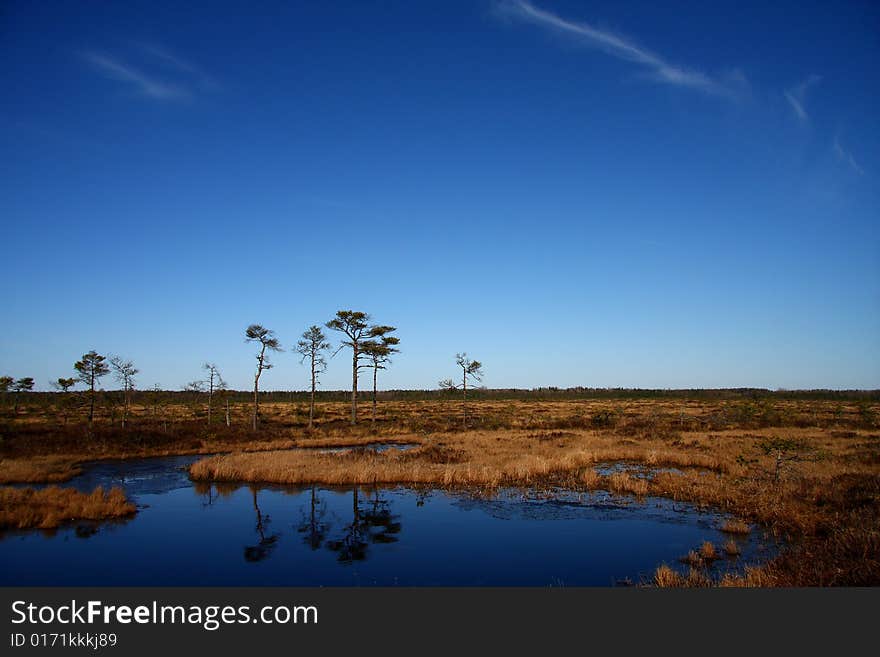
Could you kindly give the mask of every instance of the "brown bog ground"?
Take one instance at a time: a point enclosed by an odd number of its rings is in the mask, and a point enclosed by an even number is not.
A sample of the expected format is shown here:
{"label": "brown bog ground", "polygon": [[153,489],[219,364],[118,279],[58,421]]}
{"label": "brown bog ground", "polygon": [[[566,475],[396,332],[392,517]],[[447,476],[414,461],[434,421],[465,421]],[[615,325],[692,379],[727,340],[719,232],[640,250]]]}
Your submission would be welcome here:
{"label": "brown bog ground", "polygon": [[[362,422],[354,428],[348,424],[349,406],[343,402],[320,402],[315,430],[307,431],[307,405],[302,402],[261,402],[261,431],[248,430],[249,405],[241,401],[231,405],[229,427],[215,408],[213,425],[207,427],[203,405],[191,403],[137,406],[123,431],[108,404],[91,429],[51,404],[27,408],[2,425],[0,476],[6,481],[62,480],[75,473],[77,464],[87,459],[185,453],[217,454],[192,465],[193,479],[264,483],[406,484],[487,489],[510,485],[563,486],[578,489],[603,489],[637,496],[656,495],[718,508],[740,518],[725,529],[731,541],[722,546],[695,546],[691,572],[684,578],[671,569],[658,569],[654,583],[661,586],[736,585],[783,586],[822,585],[880,585],[880,405],[875,400],[722,398],[580,399],[550,401],[499,399],[471,402],[468,429],[462,427],[461,405],[455,400],[381,401],[373,424],[368,403],[361,406]],[[701,565],[723,554],[736,554],[736,534],[749,531],[754,522],[788,542],[781,555],[763,568],[748,570],[746,576],[710,580]],[[376,452],[356,449],[337,455],[287,449],[298,445],[357,446],[371,442],[418,443],[417,449]],[[619,461],[639,467],[646,476],[637,477],[626,470],[602,474],[595,467]]]}

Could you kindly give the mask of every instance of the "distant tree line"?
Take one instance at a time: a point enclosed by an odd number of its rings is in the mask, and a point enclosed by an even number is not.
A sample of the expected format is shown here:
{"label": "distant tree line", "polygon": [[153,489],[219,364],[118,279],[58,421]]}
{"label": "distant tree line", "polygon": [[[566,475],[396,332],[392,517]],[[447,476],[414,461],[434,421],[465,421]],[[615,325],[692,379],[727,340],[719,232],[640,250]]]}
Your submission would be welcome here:
{"label": "distant tree line", "polygon": [[[393,335],[397,327],[373,323],[369,314],[359,311],[341,310],[323,326],[342,335],[342,340],[333,355],[346,347],[352,352],[351,424],[358,422],[358,381],[361,370],[372,369],[372,422],[375,422],[378,396],[378,372],[390,367],[392,355],[399,352],[400,339]],[[154,410],[158,393],[162,392],[158,386],[139,394],[136,389],[136,376],[139,372],[132,361],[117,355],[103,355],[92,349],[73,365],[76,376],[70,378],[60,377],[51,383],[52,387],[67,397],[78,383],[83,385],[89,426],[95,421],[95,411],[101,380],[112,372],[121,389],[121,426],[125,428],[133,401],[146,395]],[[244,342],[256,345],[254,380],[251,402],[251,425],[254,432],[259,428],[261,399],[274,399],[277,393],[260,393],[261,374],[273,367],[272,354],[283,351],[281,343],[274,331],[260,324],[251,324],[245,329]],[[332,347],[321,327],[313,325],[303,332],[295,347],[304,365],[308,361],[310,375],[309,406],[309,429],[313,426],[320,376],[327,367],[326,354]],[[230,424],[229,401],[238,394],[228,391],[220,369],[216,364],[206,362],[202,367],[206,377],[185,384],[183,392],[188,395],[207,395],[207,423],[211,425],[215,397],[222,393],[226,402],[226,425]],[[12,393],[14,400],[14,415],[18,415],[18,401],[20,393],[33,391],[34,381],[30,376],[21,379],[5,376],[0,378],[0,387],[4,400]]]}
{"label": "distant tree line", "polygon": [[[136,390],[136,377],[139,372],[132,361],[113,354],[103,355],[94,350],[85,353],[73,366],[75,376],[58,378],[50,383],[55,393],[32,392],[35,384],[33,377],[0,376],[0,393],[7,409],[11,396],[14,416],[18,414],[21,395],[27,393],[32,400],[51,399],[60,394],[69,399],[76,384],[83,384],[87,422],[91,425],[95,420],[95,409],[102,379],[111,373],[121,388],[115,404],[121,409],[121,426],[125,427],[133,402],[152,406],[154,414],[160,392],[165,398],[187,400],[207,395],[207,424],[211,424],[218,395],[225,404],[225,423],[230,426],[230,403],[250,402],[251,428],[256,431],[259,427],[261,402],[309,401],[309,428],[313,428],[316,402],[350,400],[352,425],[358,423],[359,377],[364,369],[372,372],[372,424],[376,419],[378,401],[450,399],[457,394],[461,397],[463,425],[468,426],[468,400],[526,400],[530,401],[616,399],[780,400],[880,401],[880,390],[772,390],[760,388],[666,389],[559,387],[490,389],[475,385],[483,381],[482,363],[463,353],[456,354],[455,361],[460,373],[454,378],[443,379],[435,390],[378,390],[378,373],[390,366],[392,356],[399,353],[400,339],[394,335],[397,327],[373,322],[368,313],[351,310],[341,310],[322,326],[312,325],[303,332],[294,349],[309,372],[309,388],[305,391],[260,391],[261,375],[273,367],[272,354],[284,351],[274,331],[259,324],[251,324],[245,329],[244,342],[256,345],[253,389],[251,393],[229,390],[218,366],[210,361],[203,364],[204,378],[190,382],[179,392],[162,390],[158,385],[149,390]],[[319,391],[320,379],[327,366],[327,356],[333,347],[324,332],[325,328],[339,334],[341,339],[331,358],[344,348],[351,351],[352,383],[349,391]]]}

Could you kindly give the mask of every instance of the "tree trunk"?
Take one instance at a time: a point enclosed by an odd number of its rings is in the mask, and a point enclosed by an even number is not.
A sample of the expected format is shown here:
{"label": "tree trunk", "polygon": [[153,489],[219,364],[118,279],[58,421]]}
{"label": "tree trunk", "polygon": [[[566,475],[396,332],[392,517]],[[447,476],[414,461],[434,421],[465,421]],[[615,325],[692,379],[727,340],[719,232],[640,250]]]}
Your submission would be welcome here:
{"label": "tree trunk", "polygon": [[374,426],[375,424],[377,405],[377,375],[378,367],[374,366],[373,380],[372,403],[372,413],[371,422]]}
{"label": "tree trunk", "polygon": [[229,405],[229,401],[227,398],[226,403],[226,426],[229,427],[231,426],[230,418]]}
{"label": "tree trunk", "polygon": [[94,377],[92,377],[90,387],[90,407],[88,421],[89,425],[92,425],[94,416],[95,394],[95,387]]}
{"label": "tree trunk", "polygon": [[254,393],[253,414],[252,423],[254,432],[258,427],[258,388],[259,374],[255,375]]}
{"label": "tree trunk", "polygon": [[309,421],[308,428],[313,429],[316,386],[315,355],[313,351],[311,361],[311,393],[310,398]]}
{"label": "tree trunk", "polygon": [[465,370],[463,373],[463,424],[465,429],[467,429],[467,374]]}
{"label": "tree trunk", "polygon": [[310,523],[311,535],[311,539],[313,545],[316,532],[316,492],[315,487],[316,486],[312,485],[311,490]]}
{"label": "tree trunk", "polygon": [[358,496],[358,487],[356,484],[353,488],[353,524],[357,525],[359,519]]}
{"label": "tree trunk", "polygon": [[358,352],[357,343],[355,340],[353,348],[353,373],[351,403],[351,424],[356,426],[357,420],[357,397],[358,375]]}

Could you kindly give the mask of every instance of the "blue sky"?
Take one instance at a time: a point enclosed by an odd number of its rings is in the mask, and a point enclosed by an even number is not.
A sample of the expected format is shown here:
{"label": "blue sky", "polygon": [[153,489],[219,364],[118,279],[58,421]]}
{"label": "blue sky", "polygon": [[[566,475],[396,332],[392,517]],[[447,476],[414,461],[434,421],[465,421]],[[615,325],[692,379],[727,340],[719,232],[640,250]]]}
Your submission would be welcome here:
{"label": "blue sky", "polygon": [[[43,389],[90,348],[135,360],[139,386],[177,388],[201,376],[200,364],[215,361],[235,388],[252,386],[253,350],[243,331],[253,321],[273,329],[288,348],[311,323],[323,324],[340,308],[356,308],[398,328],[402,351],[379,381],[386,388],[429,388],[455,372],[454,355],[461,350],[484,362],[488,387],[542,386],[880,388],[880,205],[878,201],[880,8],[874,3],[442,1],[390,2],[169,3],[7,2],[0,11],[0,207],[5,284],[0,293],[5,319],[0,351],[0,374],[34,377]],[[284,352],[261,382],[266,389],[304,389],[308,375],[294,353]],[[331,361],[322,387],[348,387],[350,360],[342,353]]]}

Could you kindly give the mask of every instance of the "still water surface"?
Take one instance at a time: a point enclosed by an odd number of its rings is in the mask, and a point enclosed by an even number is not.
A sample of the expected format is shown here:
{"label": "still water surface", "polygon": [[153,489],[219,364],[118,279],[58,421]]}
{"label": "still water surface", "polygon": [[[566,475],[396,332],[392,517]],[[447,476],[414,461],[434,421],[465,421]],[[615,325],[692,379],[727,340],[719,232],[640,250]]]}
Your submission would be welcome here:
{"label": "still water surface", "polygon": [[[683,570],[677,559],[709,539],[719,548],[728,538],[717,530],[724,517],[655,497],[642,501],[600,492],[588,494],[507,489],[488,499],[462,492],[364,487],[343,489],[192,484],[185,468],[199,457],[185,456],[93,463],[68,484],[89,492],[96,486],[121,485],[140,508],[136,517],[124,522],[92,524],[78,523],[53,532],[8,532],[0,538],[1,585],[274,585],[297,586],[426,585],[607,586],[646,579],[661,562]],[[724,560],[715,567],[730,568],[770,556],[754,534],[737,540],[744,555],[734,562]]]}

